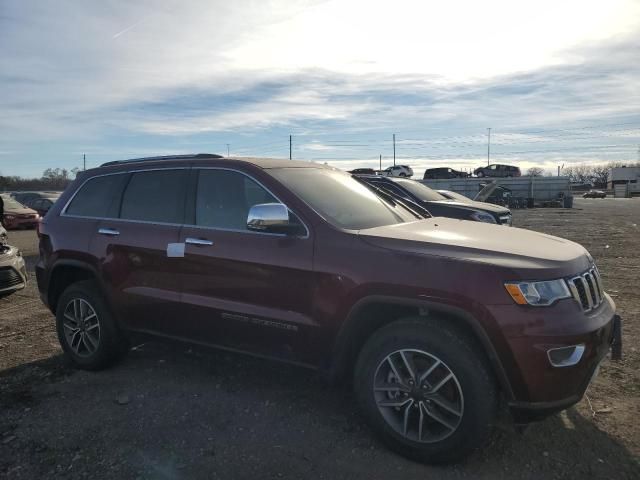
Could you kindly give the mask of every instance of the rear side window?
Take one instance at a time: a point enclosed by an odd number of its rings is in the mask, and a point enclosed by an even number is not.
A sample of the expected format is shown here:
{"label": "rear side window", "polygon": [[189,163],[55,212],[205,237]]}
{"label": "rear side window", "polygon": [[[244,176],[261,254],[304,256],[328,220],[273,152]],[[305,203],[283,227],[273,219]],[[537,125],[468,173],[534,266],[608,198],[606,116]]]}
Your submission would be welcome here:
{"label": "rear side window", "polygon": [[184,210],[187,179],[187,170],[182,169],[178,170],[159,170],[133,173],[124,193],[122,200],[120,218],[124,219],[165,223],[175,223],[182,224],[184,220]]}
{"label": "rear side window", "polygon": [[238,172],[225,170],[217,170],[200,170],[198,178],[196,204],[196,225],[203,226],[237,230],[246,230],[247,217],[250,207],[258,204],[279,202],[270,193],[250,178]]}
{"label": "rear side window", "polygon": [[92,178],[83,185],[67,208],[65,213],[70,215],[105,218],[117,218],[119,205],[120,196],[127,176],[126,174],[116,174]]}

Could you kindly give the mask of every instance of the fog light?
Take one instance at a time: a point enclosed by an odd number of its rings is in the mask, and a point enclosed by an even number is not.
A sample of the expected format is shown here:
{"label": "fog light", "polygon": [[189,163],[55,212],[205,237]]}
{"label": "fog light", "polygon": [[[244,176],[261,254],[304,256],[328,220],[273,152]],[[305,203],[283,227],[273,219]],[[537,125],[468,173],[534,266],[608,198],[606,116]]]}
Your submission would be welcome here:
{"label": "fog light", "polygon": [[548,357],[552,366],[557,367],[566,367],[576,365],[581,359],[585,349],[585,345],[576,345],[572,346],[550,349],[547,352]]}

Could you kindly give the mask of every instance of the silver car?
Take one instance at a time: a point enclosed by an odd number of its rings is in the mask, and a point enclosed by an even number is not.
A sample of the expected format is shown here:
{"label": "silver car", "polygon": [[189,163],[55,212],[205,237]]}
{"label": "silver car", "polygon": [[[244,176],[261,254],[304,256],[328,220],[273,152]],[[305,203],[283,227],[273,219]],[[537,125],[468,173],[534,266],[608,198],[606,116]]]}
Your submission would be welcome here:
{"label": "silver car", "polygon": [[21,253],[16,247],[10,246],[7,242],[7,232],[0,224],[0,297],[6,296],[25,287],[27,282],[27,274],[24,260]]}

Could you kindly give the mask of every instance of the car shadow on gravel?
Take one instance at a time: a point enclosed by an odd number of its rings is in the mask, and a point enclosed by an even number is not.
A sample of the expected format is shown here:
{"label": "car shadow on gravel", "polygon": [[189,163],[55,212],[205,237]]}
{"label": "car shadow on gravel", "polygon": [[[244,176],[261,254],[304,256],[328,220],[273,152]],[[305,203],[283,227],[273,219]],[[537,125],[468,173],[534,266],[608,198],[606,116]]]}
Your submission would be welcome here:
{"label": "car shadow on gravel", "polygon": [[0,475],[15,478],[157,478],[162,479],[221,478],[457,478],[464,476],[483,478],[638,478],[638,464],[630,452],[574,409],[529,427],[522,435],[501,427],[486,448],[460,465],[441,467],[424,466],[404,459],[388,451],[374,437],[361,418],[348,389],[331,387],[313,371],[233,354],[177,344],[147,343],[135,348],[123,363],[109,370],[94,372],[73,370],[60,355],[0,372]]}

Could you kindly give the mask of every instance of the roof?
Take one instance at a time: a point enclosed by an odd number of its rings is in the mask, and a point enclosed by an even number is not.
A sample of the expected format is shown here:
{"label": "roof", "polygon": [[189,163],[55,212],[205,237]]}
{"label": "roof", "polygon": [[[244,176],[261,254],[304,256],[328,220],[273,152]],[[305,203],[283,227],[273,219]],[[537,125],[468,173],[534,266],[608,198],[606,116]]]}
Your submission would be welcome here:
{"label": "roof", "polygon": [[252,164],[260,168],[266,169],[277,168],[319,168],[325,166],[311,162],[268,158],[242,157],[225,157],[214,154],[200,153],[202,154],[174,155],[148,157],[106,162],[99,167],[118,166],[143,163],[153,163],[183,161],[195,162],[205,164],[213,160],[223,163],[236,161],[240,161]]}

